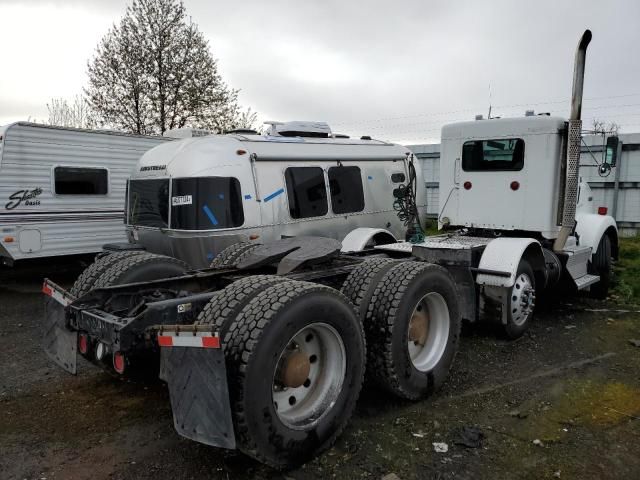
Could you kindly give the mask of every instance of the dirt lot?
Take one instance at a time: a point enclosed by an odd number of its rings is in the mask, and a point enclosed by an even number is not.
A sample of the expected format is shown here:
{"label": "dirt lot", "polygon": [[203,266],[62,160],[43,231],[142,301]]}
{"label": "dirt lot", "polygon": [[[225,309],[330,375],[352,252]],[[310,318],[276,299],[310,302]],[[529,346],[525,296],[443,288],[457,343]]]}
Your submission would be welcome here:
{"label": "dirt lot", "polygon": [[[163,383],[135,384],[121,381],[84,362],[75,378],[51,364],[39,347],[42,300],[39,291],[43,272],[31,266],[2,274],[0,288],[0,479],[130,479],[361,478],[380,478],[392,472],[402,479],[553,478],[607,479],[640,478],[640,349],[629,341],[640,337],[640,307],[582,300],[551,301],[541,307],[531,331],[516,343],[499,340],[490,330],[466,327],[450,381],[436,396],[418,403],[402,402],[366,387],[352,422],[332,449],[302,468],[282,475],[237,454],[225,452],[180,438],[173,429],[168,395]],[[50,276],[67,287],[82,268],[77,261],[46,266]],[[465,427],[477,427],[484,437],[479,447],[461,445]],[[432,442],[447,443],[447,453],[435,453]]]}

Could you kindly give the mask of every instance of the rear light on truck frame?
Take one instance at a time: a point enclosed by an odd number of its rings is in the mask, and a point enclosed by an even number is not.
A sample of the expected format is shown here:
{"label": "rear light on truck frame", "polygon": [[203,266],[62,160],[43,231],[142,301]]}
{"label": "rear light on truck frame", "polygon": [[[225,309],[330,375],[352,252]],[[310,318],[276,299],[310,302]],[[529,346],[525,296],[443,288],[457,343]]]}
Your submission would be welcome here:
{"label": "rear light on truck frame", "polygon": [[90,341],[88,335],[84,334],[79,334],[78,337],[78,352],[82,354],[83,355],[87,355],[89,352],[90,345]]}
{"label": "rear light on truck frame", "polygon": [[119,374],[123,374],[126,368],[126,359],[123,353],[119,352],[114,352],[113,357],[113,367],[115,371]]}
{"label": "rear light on truck frame", "polygon": [[97,342],[94,353],[95,355],[96,360],[101,361],[103,360],[108,352],[108,347],[105,343],[101,342]]}

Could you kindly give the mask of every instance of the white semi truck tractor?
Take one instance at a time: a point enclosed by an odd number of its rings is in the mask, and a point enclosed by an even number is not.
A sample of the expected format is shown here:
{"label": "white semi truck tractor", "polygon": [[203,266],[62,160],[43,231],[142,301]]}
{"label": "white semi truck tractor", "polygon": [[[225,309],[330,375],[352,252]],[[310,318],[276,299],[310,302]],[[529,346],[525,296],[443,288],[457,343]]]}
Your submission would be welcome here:
{"label": "white semi truck tractor", "polygon": [[[276,161],[285,151],[271,140],[227,138],[220,142],[174,142],[161,148],[171,149],[177,162],[186,149],[200,149],[202,153],[231,152],[229,166],[216,173],[223,179],[183,184],[165,176],[172,162],[158,164],[150,154],[144,172],[162,172],[130,182],[128,221],[148,250],[110,252],[88,267],[69,293],[48,279],[43,286],[46,304],[44,346],[50,357],[69,372],[76,373],[77,353],[124,376],[147,357],[159,362],[161,379],[168,383],[176,431],[183,436],[215,447],[235,449],[276,468],[286,468],[305,462],[331,445],[349,421],[365,377],[403,399],[418,400],[437,390],[446,379],[456,353],[462,320],[496,320],[511,339],[523,334],[533,315],[536,296],[562,281],[601,297],[607,293],[612,257],[617,256],[617,230],[613,218],[595,212],[589,189],[577,181],[581,126],[580,113],[585,54],[592,34],[587,30],[580,41],[576,57],[572,111],[568,120],[546,116],[476,121],[445,126],[442,130],[440,235],[411,241],[389,241],[397,226],[384,202],[395,205],[401,224],[419,230],[416,172],[405,149],[382,142],[309,141],[309,135],[288,137],[305,160]],[[241,222],[238,206],[250,198],[257,195],[264,204],[244,215],[308,215],[333,211],[330,222],[309,221],[318,232],[312,236],[297,222],[287,223],[291,233],[259,244],[250,237],[274,236],[273,224],[249,226],[247,241],[231,244],[216,255],[211,266],[194,270],[169,253],[184,232],[171,232],[172,239],[162,240],[162,229],[215,224],[232,228]],[[355,213],[365,211],[369,202],[382,225],[363,224]],[[213,244],[201,239],[193,244],[193,258],[203,259]],[[233,180],[243,174],[251,187],[249,194]],[[252,174],[250,167],[272,169],[270,177]],[[340,223],[345,236],[336,234],[332,226]],[[155,240],[168,250],[153,252]],[[382,176],[374,190],[366,185]],[[260,152],[252,160],[249,149]]]}

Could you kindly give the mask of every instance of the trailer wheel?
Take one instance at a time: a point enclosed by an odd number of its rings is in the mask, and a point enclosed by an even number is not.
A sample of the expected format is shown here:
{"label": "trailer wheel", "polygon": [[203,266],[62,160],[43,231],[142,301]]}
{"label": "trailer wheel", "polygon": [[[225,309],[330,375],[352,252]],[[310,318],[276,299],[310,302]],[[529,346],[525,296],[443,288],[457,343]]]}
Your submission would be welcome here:
{"label": "trailer wheel", "polygon": [[93,288],[98,288],[121,284],[175,277],[184,274],[190,267],[184,262],[175,258],[161,255],[146,253],[142,254],[126,257],[115,263],[100,276],[95,283]]}
{"label": "trailer wheel", "polygon": [[535,305],[535,276],[532,268],[526,259],[522,259],[519,264],[516,275],[515,281],[507,300],[507,323],[503,325],[504,334],[510,339],[514,339],[518,338],[524,334],[528,327],[532,318]]}
{"label": "trailer wheel", "polygon": [[84,270],[76,280],[70,290],[70,293],[76,297],[80,297],[89,292],[98,278],[116,262],[134,255],[145,253],[143,250],[136,250],[132,251],[127,251],[111,253],[98,258]]}
{"label": "trailer wheel", "polygon": [[595,253],[589,266],[589,273],[600,276],[600,280],[591,286],[589,291],[589,295],[594,298],[603,299],[607,297],[611,279],[611,267],[612,249],[610,237],[605,233],[601,238]]}
{"label": "trailer wheel", "polygon": [[356,308],[362,321],[364,321],[369,304],[375,288],[380,280],[390,268],[399,263],[398,260],[387,258],[376,258],[364,261],[353,270],[342,285],[341,291],[351,302]]}
{"label": "trailer wheel", "polygon": [[238,242],[227,247],[220,252],[213,260],[210,265],[210,268],[230,268],[234,267],[254,249],[261,244],[259,244],[248,242]]}
{"label": "trailer wheel", "polygon": [[271,286],[254,297],[236,318],[224,337],[224,345],[237,446],[244,453],[275,468],[291,467],[305,462],[321,451],[331,446],[352,415],[362,385],[365,365],[365,342],[361,324],[352,306],[342,294],[330,287],[298,281],[288,281]]}
{"label": "trailer wheel", "polygon": [[197,323],[213,325],[215,330],[218,331],[220,337],[223,338],[230,324],[247,304],[260,292],[271,286],[284,281],[288,281],[286,277],[271,275],[255,275],[238,280],[217,293],[202,310],[198,316]]}
{"label": "trailer wheel", "polygon": [[446,380],[457,350],[461,324],[461,316],[455,282],[444,267],[424,262],[403,262],[392,267],[379,282],[374,291],[364,324],[368,345],[376,347],[368,349],[367,372],[373,381],[401,398],[416,400],[438,389]]}

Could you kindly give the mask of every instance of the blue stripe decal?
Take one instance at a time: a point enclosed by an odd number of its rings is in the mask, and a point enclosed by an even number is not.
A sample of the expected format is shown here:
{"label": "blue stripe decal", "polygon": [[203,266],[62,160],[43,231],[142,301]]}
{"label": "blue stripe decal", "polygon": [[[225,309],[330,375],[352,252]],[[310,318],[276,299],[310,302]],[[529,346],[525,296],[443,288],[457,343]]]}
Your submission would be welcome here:
{"label": "blue stripe decal", "polygon": [[247,200],[251,200],[252,196],[249,194],[248,194],[244,196],[244,199]]}
{"label": "blue stripe decal", "polygon": [[285,192],[283,188],[280,189],[272,193],[266,197],[264,199],[265,202],[267,202],[280,195]]}
{"label": "blue stripe decal", "polygon": [[211,222],[214,226],[218,226],[218,222],[212,211],[211,211],[207,205],[203,205],[203,210],[208,217]]}
{"label": "blue stripe decal", "polygon": [[225,194],[221,193],[219,195],[218,193],[218,197],[220,200],[224,200],[224,195]]}
{"label": "blue stripe decal", "polygon": [[373,180],[373,177],[372,176],[368,176],[368,180]]}

